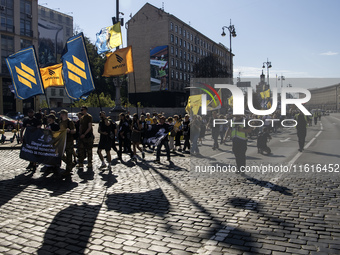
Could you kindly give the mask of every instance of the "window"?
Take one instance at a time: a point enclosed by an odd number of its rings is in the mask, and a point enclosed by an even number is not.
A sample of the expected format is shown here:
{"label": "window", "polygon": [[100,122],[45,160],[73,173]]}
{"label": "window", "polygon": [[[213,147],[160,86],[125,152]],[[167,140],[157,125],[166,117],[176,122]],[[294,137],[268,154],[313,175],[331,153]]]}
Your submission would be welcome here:
{"label": "window", "polygon": [[32,24],[32,1],[22,0],[20,2],[20,35],[31,37],[33,37]]}
{"label": "window", "polygon": [[186,36],[186,30],[184,28],[183,33],[184,39]]}
{"label": "window", "polygon": [[9,72],[6,64],[5,58],[9,55],[14,53],[14,37],[5,35],[1,35],[1,63],[2,71],[3,73],[7,73]]}
{"label": "window", "polygon": [[178,26],[176,24],[175,28],[175,32],[178,33]]}
{"label": "window", "polygon": [[180,50],[180,58],[182,58],[182,50]]}
{"label": "window", "polygon": [[64,89],[60,89],[59,92],[59,96],[63,97],[64,95]]}
{"label": "window", "polygon": [[178,79],[178,72],[176,72],[176,79]]}
{"label": "window", "polygon": [[180,26],[179,30],[179,34],[182,35],[182,28]]}
{"label": "window", "polygon": [[171,33],[170,38],[171,43],[174,43],[174,35],[172,34]]}
{"label": "window", "polygon": [[51,90],[51,96],[56,96],[56,90],[57,89],[53,88]]}
{"label": "window", "polygon": [[177,58],[178,55],[178,49],[176,47],[175,54]]}
{"label": "window", "polygon": [[178,37],[176,35],[175,39],[175,43],[177,46],[178,42]]}
{"label": "window", "polygon": [[173,31],[173,24],[174,23],[170,22],[170,30]]}
{"label": "window", "polygon": [[176,68],[178,68],[178,60],[176,60]]}
{"label": "window", "polygon": [[28,47],[32,45],[32,41],[31,40],[21,39],[20,38],[21,45],[21,49]]}
{"label": "window", "polygon": [[181,38],[179,42],[181,48],[181,45],[182,47],[183,41]]}
{"label": "window", "polygon": [[174,76],[174,70],[172,70],[171,73],[171,77],[173,80]]}
{"label": "window", "polygon": [[185,61],[186,59],[186,52],[184,50],[183,57]]}
{"label": "window", "polygon": [[180,80],[184,79],[183,78],[182,73],[180,73]]}
{"label": "window", "polygon": [[188,55],[187,60],[190,61],[190,53],[188,53]]}
{"label": "window", "polygon": [[174,48],[175,47],[171,46],[171,54],[174,54]]}
{"label": "window", "polygon": [[172,57],[171,61],[171,65],[174,66],[174,59]]}
{"label": "window", "polygon": [[183,43],[183,47],[186,48],[186,41],[184,39]]}
{"label": "window", "polygon": [[183,65],[182,60],[180,63],[180,69],[182,69]]}
{"label": "window", "polygon": [[191,33],[191,41],[193,41],[193,35]]}
{"label": "window", "polygon": [[9,32],[14,33],[14,25],[13,18],[14,14],[13,9],[13,0],[1,0],[1,5],[5,7],[5,9],[1,11],[1,27],[0,27],[2,31],[6,31]]}

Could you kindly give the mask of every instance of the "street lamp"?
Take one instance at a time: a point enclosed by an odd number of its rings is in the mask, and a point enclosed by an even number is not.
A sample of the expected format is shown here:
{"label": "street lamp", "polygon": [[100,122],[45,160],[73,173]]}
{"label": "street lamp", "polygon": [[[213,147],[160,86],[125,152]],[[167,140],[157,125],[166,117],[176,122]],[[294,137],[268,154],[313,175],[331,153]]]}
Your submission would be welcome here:
{"label": "street lamp", "polygon": [[279,82],[281,79],[281,89],[283,86],[283,81],[285,80],[285,76],[282,76],[282,75],[278,77]]}
{"label": "street lamp", "polygon": [[269,87],[269,68],[271,68],[272,67],[271,62],[268,61],[268,57],[267,59],[267,62],[263,62],[263,64],[262,68],[265,68],[267,65],[267,81]]}
{"label": "street lamp", "polygon": [[230,38],[230,65],[231,79],[233,76],[232,59],[232,50],[231,37],[235,37],[237,36],[234,25],[231,24],[231,18],[230,21],[230,25],[228,26],[223,26],[222,28],[222,32],[221,36],[223,37],[226,36],[225,30],[223,29],[227,28],[229,32]]}

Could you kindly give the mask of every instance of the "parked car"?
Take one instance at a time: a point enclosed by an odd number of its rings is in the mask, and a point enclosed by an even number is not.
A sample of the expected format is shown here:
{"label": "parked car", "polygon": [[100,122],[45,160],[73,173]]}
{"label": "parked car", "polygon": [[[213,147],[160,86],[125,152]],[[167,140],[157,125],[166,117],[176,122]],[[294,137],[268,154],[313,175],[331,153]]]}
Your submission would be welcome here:
{"label": "parked car", "polygon": [[23,124],[23,122],[19,120],[16,120],[4,115],[0,115],[0,128],[2,129],[4,126],[4,129],[10,130],[17,129],[17,125],[19,124],[19,128],[21,128]]}
{"label": "parked car", "polygon": [[69,112],[68,114],[68,118],[75,122],[79,120],[78,119],[77,113],[73,112]]}
{"label": "parked car", "polygon": [[23,114],[20,112],[8,112],[6,115],[6,116],[16,120],[19,120],[17,119],[22,120],[24,118],[24,114]]}

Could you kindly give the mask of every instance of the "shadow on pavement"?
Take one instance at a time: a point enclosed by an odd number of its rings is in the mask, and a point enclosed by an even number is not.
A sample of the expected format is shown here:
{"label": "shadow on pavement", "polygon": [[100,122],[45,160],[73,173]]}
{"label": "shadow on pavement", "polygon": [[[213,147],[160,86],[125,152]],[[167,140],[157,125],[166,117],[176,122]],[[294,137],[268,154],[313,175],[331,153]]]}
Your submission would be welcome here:
{"label": "shadow on pavement", "polygon": [[19,194],[31,184],[33,175],[34,175],[34,171],[29,171],[31,172],[26,172],[19,175],[12,179],[4,180],[0,181],[0,207],[2,206]]}
{"label": "shadow on pavement", "polygon": [[257,179],[256,178],[247,176],[246,179],[250,182],[264,188],[268,188],[272,190],[273,191],[277,191],[282,194],[289,196],[292,196],[292,193],[291,193],[289,188],[274,184],[268,181],[264,181]]}
{"label": "shadow on pavement", "polygon": [[73,252],[75,254],[84,254],[84,253],[99,211],[100,211],[101,205],[91,205],[85,204],[81,205],[72,205],[61,211],[55,216],[44,236],[43,246],[37,251],[37,255],[58,254],[68,254]]}
{"label": "shadow on pavement", "polygon": [[98,174],[101,176],[101,181],[102,179],[105,183],[104,186],[108,188],[109,188],[113,185],[118,182],[116,178],[117,176],[112,174],[112,170],[111,167],[108,171],[108,173],[105,172],[107,171],[102,171]]}
{"label": "shadow on pavement", "polygon": [[144,212],[149,212],[154,213],[160,216],[165,217],[163,216],[169,212],[170,204],[168,200],[160,188],[150,191],[137,193],[119,193],[109,194],[107,197],[106,203],[108,210],[112,210],[126,214],[130,214]]}
{"label": "shadow on pavement", "polygon": [[78,169],[77,173],[80,179],[81,177],[82,181],[79,183],[86,183],[91,180],[94,180],[94,172],[93,168],[88,168],[85,172],[84,169]]}

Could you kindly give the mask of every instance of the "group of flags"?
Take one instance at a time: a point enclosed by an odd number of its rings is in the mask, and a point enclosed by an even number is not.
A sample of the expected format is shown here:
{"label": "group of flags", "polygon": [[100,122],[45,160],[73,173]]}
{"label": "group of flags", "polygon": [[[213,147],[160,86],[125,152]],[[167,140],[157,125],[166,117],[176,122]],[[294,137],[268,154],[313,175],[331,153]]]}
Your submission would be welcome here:
{"label": "group of flags", "polygon": [[81,98],[85,98],[95,89],[85,44],[83,33],[81,33],[68,39],[66,44],[65,51],[61,59],[63,63],[43,68],[39,68],[39,66],[34,45],[21,50],[7,57],[6,62],[12,79],[14,91],[16,97],[23,100],[31,97],[37,95],[45,94],[45,88],[52,86],[64,86],[68,96],[74,100],[78,100]]}
{"label": "group of flags", "polygon": [[[40,68],[34,46],[27,47],[7,57],[6,61],[13,83],[13,91],[16,97],[23,100],[33,96],[45,94],[45,89],[49,87],[64,87],[69,98],[73,100],[85,99],[95,88],[87,52],[83,32],[67,40],[64,53],[61,58],[61,63],[51,66]],[[119,21],[115,25],[101,29],[97,36],[96,46],[98,54],[107,53],[103,76],[108,77],[124,75],[134,71],[133,65],[132,50],[131,46],[111,52],[108,52],[121,45],[122,41],[121,26]]]}

